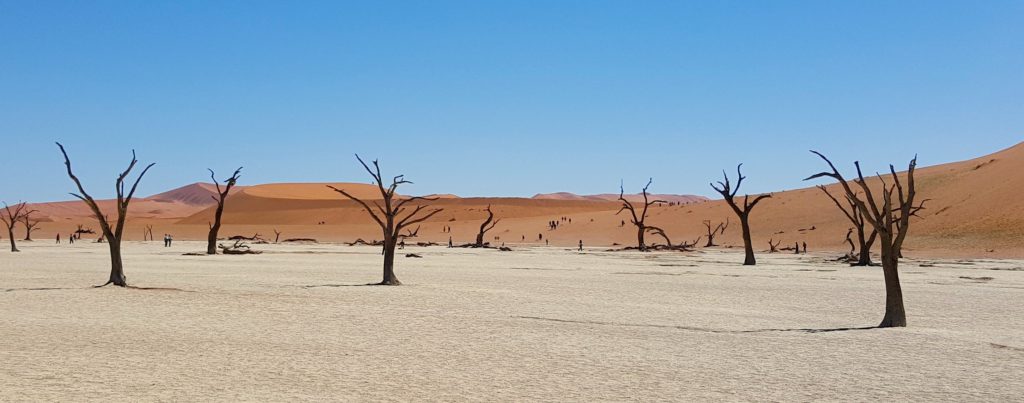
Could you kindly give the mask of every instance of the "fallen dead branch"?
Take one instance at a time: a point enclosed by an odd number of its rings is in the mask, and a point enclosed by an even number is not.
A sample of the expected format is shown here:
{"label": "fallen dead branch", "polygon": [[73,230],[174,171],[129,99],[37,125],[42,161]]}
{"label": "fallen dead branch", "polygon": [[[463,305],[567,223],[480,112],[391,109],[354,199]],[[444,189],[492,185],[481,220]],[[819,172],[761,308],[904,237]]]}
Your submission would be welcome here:
{"label": "fallen dead branch", "polygon": [[225,246],[224,244],[219,244],[218,247],[222,250],[222,254],[229,255],[261,254],[263,251],[253,250],[245,243],[240,240],[236,240],[233,245],[229,246]]}
{"label": "fallen dead branch", "polygon": [[315,239],[311,238],[291,238],[280,241],[283,243],[317,243],[319,242]]}

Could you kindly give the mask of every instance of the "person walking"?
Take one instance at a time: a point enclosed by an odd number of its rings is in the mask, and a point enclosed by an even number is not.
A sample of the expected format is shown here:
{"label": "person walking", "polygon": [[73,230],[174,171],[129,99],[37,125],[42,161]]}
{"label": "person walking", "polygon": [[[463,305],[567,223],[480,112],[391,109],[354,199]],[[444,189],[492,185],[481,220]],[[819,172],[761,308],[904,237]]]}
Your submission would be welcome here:
{"label": "person walking", "polygon": [[583,250],[583,241],[581,240],[579,240],[579,244],[578,251],[582,252]]}
{"label": "person walking", "polygon": [[61,237],[59,233],[56,236],[56,244],[60,244],[61,242]]}

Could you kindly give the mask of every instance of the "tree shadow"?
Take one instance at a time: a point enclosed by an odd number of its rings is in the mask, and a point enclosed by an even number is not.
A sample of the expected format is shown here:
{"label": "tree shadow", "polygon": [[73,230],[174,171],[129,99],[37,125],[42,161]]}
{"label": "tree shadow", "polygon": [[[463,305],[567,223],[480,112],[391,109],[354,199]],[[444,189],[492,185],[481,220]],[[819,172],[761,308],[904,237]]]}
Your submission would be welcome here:
{"label": "tree shadow", "polygon": [[743,330],[734,330],[675,325],[642,324],[611,322],[561,319],[531,316],[512,316],[513,318],[544,321],[552,322],[582,324],[623,327],[634,327],[661,328],[710,333],[723,334],[749,334],[760,333],[783,332],[822,333],[861,330],[881,329],[877,326],[853,327],[819,328],[778,328]]}
{"label": "tree shadow", "polygon": [[3,290],[3,292],[27,291],[39,291],[60,290],[70,290],[81,289],[79,288],[67,288],[45,287],[39,287],[35,288],[11,288]]}
{"label": "tree shadow", "polygon": [[[165,291],[188,292],[197,292],[178,288],[168,287],[142,287],[129,285],[123,286],[119,286],[113,285],[114,287],[118,287],[126,289],[138,290],[147,291]],[[91,286],[90,288],[94,289],[99,288],[103,288],[109,285],[113,284],[109,282],[102,285]]]}
{"label": "tree shadow", "polygon": [[792,332],[815,333],[823,333],[847,331],[863,330],[882,329],[877,326],[864,326],[862,327],[847,327],[825,328],[784,328],[766,329],[744,330],[730,331],[733,333],[758,333],[781,332]]}
{"label": "tree shadow", "polygon": [[128,286],[124,288],[136,290],[153,291],[170,291],[183,292],[187,292],[191,293],[196,291],[187,290],[178,288],[168,287],[146,287]]}
{"label": "tree shadow", "polygon": [[368,283],[366,284],[331,284],[309,285],[301,286],[301,288],[307,289],[314,288],[318,288],[329,287],[333,288],[340,287],[356,287],[379,286],[386,286],[379,283]]}

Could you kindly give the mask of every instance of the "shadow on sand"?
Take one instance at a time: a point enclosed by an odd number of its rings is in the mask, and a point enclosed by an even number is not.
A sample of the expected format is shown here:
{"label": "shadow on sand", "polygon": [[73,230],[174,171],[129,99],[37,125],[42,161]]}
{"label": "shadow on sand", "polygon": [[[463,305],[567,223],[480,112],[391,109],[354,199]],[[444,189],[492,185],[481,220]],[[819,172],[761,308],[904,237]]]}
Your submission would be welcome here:
{"label": "shadow on sand", "polygon": [[301,286],[301,288],[308,289],[312,288],[331,287],[360,287],[377,286],[386,287],[390,285],[378,283],[368,283],[366,284],[329,284],[313,285],[309,285]]}
{"label": "shadow on sand", "polygon": [[742,330],[730,330],[674,325],[638,324],[610,322],[571,320],[530,316],[512,316],[513,318],[564,323],[583,324],[624,327],[635,327],[662,328],[712,333],[723,334],[742,334],[784,332],[819,333],[878,329],[878,326],[854,327],[822,328],[786,328],[764,329]]}
{"label": "shadow on sand", "polygon": [[39,291],[60,290],[69,290],[82,289],[80,288],[59,288],[43,287],[38,288],[14,288],[4,289],[3,292],[29,291]]}

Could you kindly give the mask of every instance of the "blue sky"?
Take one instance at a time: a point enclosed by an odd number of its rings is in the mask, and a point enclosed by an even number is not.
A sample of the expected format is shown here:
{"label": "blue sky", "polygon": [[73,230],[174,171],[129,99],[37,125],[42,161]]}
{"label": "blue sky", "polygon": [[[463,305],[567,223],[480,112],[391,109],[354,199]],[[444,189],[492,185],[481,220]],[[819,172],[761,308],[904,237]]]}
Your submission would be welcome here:
{"label": "blue sky", "polygon": [[653,175],[655,192],[713,194],[707,183],[742,161],[748,177],[744,190],[750,193],[804,187],[801,179],[822,167],[806,149],[823,150],[844,167],[859,159],[871,170],[906,161],[917,152],[923,165],[973,158],[1024,141],[1024,1],[856,1],[420,1],[398,2],[125,1],[65,2],[0,0],[0,200],[64,200],[73,186],[63,172],[55,140],[65,143],[87,188],[98,197],[112,195],[113,179],[135,147],[142,162],[157,162],[139,190],[146,195],[205,179],[207,166],[224,173],[239,165],[246,166],[242,183],[367,180],[351,154],[380,158],[387,173],[404,173],[416,183],[408,193],[450,192],[466,196],[529,196],[539,192],[603,193],[616,191],[621,178],[632,193]]}

